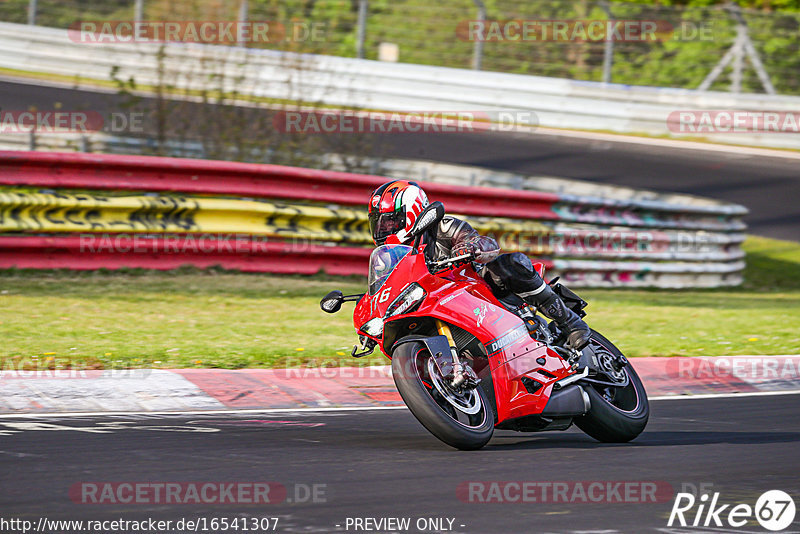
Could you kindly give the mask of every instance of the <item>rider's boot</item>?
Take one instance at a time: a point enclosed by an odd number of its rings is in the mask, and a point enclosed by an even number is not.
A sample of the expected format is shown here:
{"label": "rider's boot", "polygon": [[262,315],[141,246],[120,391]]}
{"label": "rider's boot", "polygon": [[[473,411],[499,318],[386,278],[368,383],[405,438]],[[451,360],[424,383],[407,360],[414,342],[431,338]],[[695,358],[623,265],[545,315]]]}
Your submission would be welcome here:
{"label": "rider's boot", "polygon": [[580,351],[589,343],[591,333],[587,324],[572,310],[568,308],[560,297],[555,293],[551,287],[542,280],[541,285],[532,291],[517,294],[528,303],[534,306],[547,317],[555,321],[558,326],[567,336],[567,346]]}

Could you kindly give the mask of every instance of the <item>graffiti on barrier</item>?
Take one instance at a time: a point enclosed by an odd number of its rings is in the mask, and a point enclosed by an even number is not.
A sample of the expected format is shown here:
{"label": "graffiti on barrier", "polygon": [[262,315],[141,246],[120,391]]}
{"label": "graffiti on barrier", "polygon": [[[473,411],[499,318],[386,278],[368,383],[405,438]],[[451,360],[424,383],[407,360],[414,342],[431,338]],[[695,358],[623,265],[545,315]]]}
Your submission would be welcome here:
{"label": "graffiti on barrier", "polygon": [[0,193],[0,230],[5,231],[186,231],[198,229],[194,218],[200,207],[196,199],[170,196],[141,196],[113,197],[93,194],[39,193]]}

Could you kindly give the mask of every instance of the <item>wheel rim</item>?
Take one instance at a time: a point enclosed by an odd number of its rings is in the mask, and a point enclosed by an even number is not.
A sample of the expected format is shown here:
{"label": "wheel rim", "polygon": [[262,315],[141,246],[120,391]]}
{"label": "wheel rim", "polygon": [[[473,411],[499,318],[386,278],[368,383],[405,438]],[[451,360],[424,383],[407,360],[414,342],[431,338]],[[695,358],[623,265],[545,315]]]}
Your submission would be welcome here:
{"label": "wheel rim", "polygon": [[429,358],[427,362],[428,375],[434,387],[445,401],[452,405],[456,409],[466,414],[471,415],[478,413],[482,406],[479,396],[474,389],[469,390],[460,395],[455,392],[445,384],[443,379],[440,377],[433,358]]}
{"label": "wheel rim", "polygon": [[420,358],[423,352],[419,352],[417,361],[420,378],[427,392],[442,411],[458,424],[467,428],[475,430],[485,425],[486,419],[486,410],[477,389],[470,390],[460,393],[449,388],[440,373],[432,357]]}
{"label": "wheel rim", "polygon": [[593,385],[594,389],[599,393],[603,400],[620,412],[629,413],[636,412],[639,406],[639,395],[627,369],[623,369],[623,372],[628,375],[629,381],[628,385],[624,387],[610,387]]}
{"label": "wheel rim", "polygon": [[[615,373],[614,378],[628,378],[628,384],[624,387],[613,387],[597,385],[592,385],[604,401],[620,412],[627,413],[634,413],[639,407],[640,402],[639,395],[627,366],[625,366]],[[591,342],[605,353],[609,355],[614,355],[614,352],[603,344],[593,338]]]}

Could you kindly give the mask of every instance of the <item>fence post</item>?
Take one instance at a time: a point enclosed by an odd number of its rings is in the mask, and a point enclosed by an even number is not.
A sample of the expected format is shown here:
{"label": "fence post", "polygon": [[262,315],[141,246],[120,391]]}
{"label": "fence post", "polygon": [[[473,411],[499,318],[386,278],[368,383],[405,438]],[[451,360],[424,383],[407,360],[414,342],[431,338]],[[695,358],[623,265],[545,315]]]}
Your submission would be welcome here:
{"label": "fence post", "polygon": [[[614,46],[613,32],[610,36],[606,36],[604,47],[604,53],[603,68],[602,81],[605,85],[611,83],[612,77]],[[608,2],[605,1],[600,2],[600,6],[605,12],[609,20],[609,27],[615,24],[615,22]]]}
{"label": "fence post", "polygon": [[741,8],[737,5],[732,8],[738,24],[742,27],[745,34],[743,41],[744,54],[749,58],[751,63],[765,90],[768,94],[775,95],[776,91],[764,66],[750,38],[747,23],[743,17]]}
{"label": "fence post", "polygon": [[29,0],[28,9],[28,25],[36,25],[37,7],[37,0]]}
{"label": "fence post", "polygon": [[248,0],[241,0],[239,7],[238,20],[239,24],[237,28],[237,46],[242,47],[246,46],[244,35],[245,30],[244,27],[248,20],[249,8],[248,4]]}
{"label": "fence post", "polygon": [[[473,47],[472,68],[474,70],[482,70],[482,63],[484,48],[484,43],[482,37],[475,40]],[[483,36],[485,28],[484,28],[487,15],[487,11],[485,5],[482,0],[472,0],[478,9],[477,19],[480,23],[482,29],[481,33]]]}
{"label": "fence post", "polygon": [[737,46],[732,47],[733,53],[733,68],[731,76],[731,91],[737,94],[741,92],[743,63],[744,59],[744,40],[746,39],[747,31],[745,27],[741,22],[737,22],[737,35],[736,40]]}
{"label": "fence post", "polygon": [[134,21],[142,21],[144,17],[143,12],[144,14],[144,0],[136,0],[135,6],[134,17]]}
{"label": "fence post", "polygon": [[731,90],[735,93],[741,92],[743,62],[744,56],[748,57],[759,78],[766,92],[772,95],[776,92],[755,48],[752,43],[749,34],[747,24],[738,5],[729,3],[725,7],[736,21],[737,34],[734,43],[699,86],[697,90],[704,91],[709,89],[711,85],[722,73],[727,66],[733,62],[733,69],[731,77]]}
{"label": "fence post", "polygon": [[366,28],[368,9],[368,0],[359,0],[358,10],[357,33],[357,44],[356,57],[362,60],[365,56],[365,44]]}

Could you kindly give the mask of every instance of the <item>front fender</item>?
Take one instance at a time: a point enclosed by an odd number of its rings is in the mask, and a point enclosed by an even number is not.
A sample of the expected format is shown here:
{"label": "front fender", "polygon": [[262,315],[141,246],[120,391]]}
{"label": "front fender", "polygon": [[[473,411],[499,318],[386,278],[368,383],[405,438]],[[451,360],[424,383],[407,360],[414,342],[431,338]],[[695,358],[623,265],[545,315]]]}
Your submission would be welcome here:
{"label": "front fender", "polygon": [[392,352],[402,345],[411,342],[419,342],[423,343],[434,358],[440,371],[443,376],[449,376],[453,370],[453,362],[449,343],[445,335],[438,335],[436,336],[406,336],[395,343],[392,348]]}

